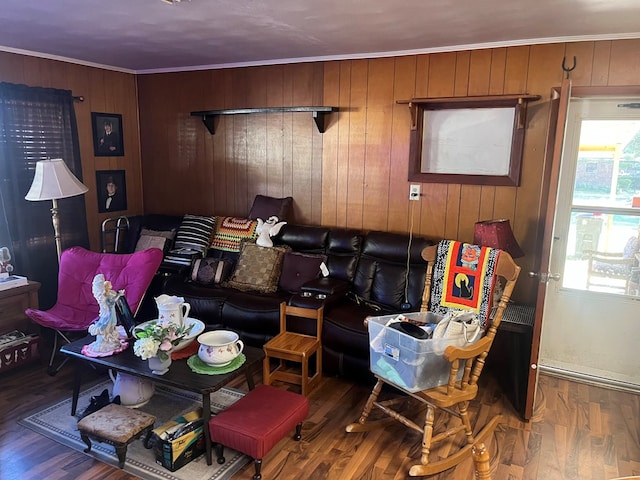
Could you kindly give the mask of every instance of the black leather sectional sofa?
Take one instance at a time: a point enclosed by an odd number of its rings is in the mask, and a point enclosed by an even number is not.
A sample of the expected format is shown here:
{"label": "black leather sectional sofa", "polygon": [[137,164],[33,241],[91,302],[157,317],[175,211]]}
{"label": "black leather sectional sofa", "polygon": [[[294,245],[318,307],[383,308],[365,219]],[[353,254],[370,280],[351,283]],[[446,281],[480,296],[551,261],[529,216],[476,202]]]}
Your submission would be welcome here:
{"label": "black leather sectional sofa", "polygon": [[[163,268],[153,283],[138,318],[144,320],[154,314],[153,298],[161,293],[182,296],[191,306],[191,316],[202,320],[208,329],[224,328],[236,331],[248,345],[260,347],[279,331],[279,304],[284,301],[300,306],[325,306],[322,338],[323,348],[323,369],[325,374],[343,376],[356,380],[369,381],[372,377],[369,371],[369,349],[368,332],[363,322],[366,317],[419,310],[423,291],[427,265],[421,257],[421,249],[432,244],[428,239],[378,231],[362,232],[356,230],[305,225],[286,224],[273,239],[274,245],[286,245],[296,252],[325,255],[329,275],[305,283],[301,292],[293,293],[279,290],[274,293],[249,292],[221,286],[203,286],[190,281],[184,269]],[[158,215],[130,217],[130,226],[123,251],[132,251],[141,228],[165,230],[179,228],[181,217]],[[237,253],[209,250],[209,256],[217,256],[237,260]]]}

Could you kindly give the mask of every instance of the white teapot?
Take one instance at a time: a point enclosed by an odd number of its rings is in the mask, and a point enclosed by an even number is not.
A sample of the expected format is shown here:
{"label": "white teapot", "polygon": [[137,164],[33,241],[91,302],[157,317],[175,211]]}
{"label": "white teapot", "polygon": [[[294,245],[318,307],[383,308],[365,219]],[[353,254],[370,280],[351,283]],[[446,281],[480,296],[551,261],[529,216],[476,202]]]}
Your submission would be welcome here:
{"label": "white teapot", "polygon": [[159,314],[158,319],[172,322],[182,327],[185,323],[185,319],[188,318],[190,310],[190,304],[184,301],[183,297],[172,296],[163,294],[155,298],[155,299]]}

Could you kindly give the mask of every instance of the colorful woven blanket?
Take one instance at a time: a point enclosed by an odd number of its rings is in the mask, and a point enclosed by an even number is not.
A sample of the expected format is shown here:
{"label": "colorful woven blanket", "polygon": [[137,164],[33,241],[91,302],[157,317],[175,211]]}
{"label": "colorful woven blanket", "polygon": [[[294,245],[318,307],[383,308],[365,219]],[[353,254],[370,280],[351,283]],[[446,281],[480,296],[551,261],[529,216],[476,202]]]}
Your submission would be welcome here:
{"label": "colorful woven blanket", "polygon": [[461,310],[470,310],[478,314],[481,324],[485,325],[491,312],[495,268],[500,250],[449,240],[443,240],[438,245],[437,256],[434,264],[430,300],[431,304],[430,311],[445,315],[450,309]]}
{"label": "colorful woven blanket", "polygon": [[257,221],[244,218],[230,217],[216,217],[215,229],[210,248],[214,248],[220,250],[232,252],[239,252],[242,241],[246,239],[253,239],[257,238],[256,228],[257,226]]}

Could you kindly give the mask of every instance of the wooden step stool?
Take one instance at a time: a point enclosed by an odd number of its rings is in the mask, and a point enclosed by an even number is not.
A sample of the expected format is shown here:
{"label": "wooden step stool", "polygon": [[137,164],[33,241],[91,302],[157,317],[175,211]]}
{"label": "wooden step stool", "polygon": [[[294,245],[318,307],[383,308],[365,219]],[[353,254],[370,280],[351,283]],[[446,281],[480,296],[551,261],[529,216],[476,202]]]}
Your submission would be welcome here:
{"label": "wooden step stool", "polygon": [[211,441],[216,444],[217,460],[219,464],[225,463],[224,446],[234,449],[250,456],[254,459],[255,469],[254,480],[260,480],[262,459],[286,434],[295,428],[294,440],[300,440],[302,423],[308,413],[308,401],[306,397],[296,393],[265,385],[259,385],[228,408],[211,418],[209,422],[209,428]]}
{"label": "wooden step stool", "polygon": [[92,448],[91,439],[114,446],[117,454],[119,467],[123,469],[126,458],[127,446],[134,440],[145,434],[144,444],[145,448],[150,448],[148,443],[157,417],[141,411],[115,404],[109,404],[101,409],[81,419],[77,426],[83,441],[89,446],[83,451],[88,454]]}

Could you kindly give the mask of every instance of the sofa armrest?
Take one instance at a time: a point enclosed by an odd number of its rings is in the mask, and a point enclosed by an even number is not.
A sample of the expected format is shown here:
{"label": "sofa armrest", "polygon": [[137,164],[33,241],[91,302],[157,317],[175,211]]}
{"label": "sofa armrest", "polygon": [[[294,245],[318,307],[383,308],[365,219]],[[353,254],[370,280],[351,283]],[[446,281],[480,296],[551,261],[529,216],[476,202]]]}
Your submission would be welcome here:
{"label": "sofa armrest", "polygon": [[344,295],[349,291],[351,286],[349,282],[345,280],[331,277],[321,277],[323,278],[318,278],[305,283],[302,287],[302,292],[308,292],[312,294],[323,294],[327,296],[339,295]]}

